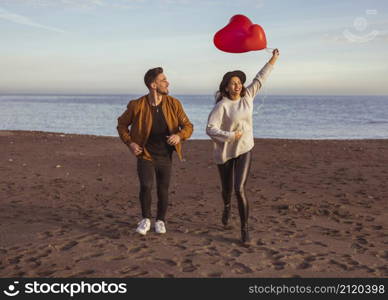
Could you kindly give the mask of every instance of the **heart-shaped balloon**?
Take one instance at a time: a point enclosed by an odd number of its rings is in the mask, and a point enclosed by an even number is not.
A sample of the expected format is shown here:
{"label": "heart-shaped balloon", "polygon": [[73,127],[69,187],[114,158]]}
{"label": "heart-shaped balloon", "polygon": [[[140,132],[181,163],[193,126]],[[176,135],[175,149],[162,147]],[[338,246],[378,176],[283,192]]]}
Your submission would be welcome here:
{"label": "heart-shaped balloon", "polygon": [[267,43],[265,34],[263,29],[260,25],[252,23],[249,18],[243,15],[236,15],[232,17],[227,25],[216,33],[213,40],[216,47],[220,50],[225,52],[234,53],[240,53],[257,50],[261,50],[267,48]]}

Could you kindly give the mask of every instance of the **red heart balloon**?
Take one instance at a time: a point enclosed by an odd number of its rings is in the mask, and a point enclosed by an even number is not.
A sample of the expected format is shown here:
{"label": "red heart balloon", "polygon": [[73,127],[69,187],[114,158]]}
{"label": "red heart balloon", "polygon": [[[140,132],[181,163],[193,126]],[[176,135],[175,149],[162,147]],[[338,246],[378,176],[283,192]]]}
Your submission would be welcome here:
{"label": "red heart balloon", "polygon": [[236,15],[232,17],[227,25],[216,33],[213,40],[216,47],[220,50],[225,52],[234,53],[241,53],[256,50],[261,50],[267,48],[267,43],[265,34],[263,29],[260,25],[252,23],[249,18],[243,15]]}

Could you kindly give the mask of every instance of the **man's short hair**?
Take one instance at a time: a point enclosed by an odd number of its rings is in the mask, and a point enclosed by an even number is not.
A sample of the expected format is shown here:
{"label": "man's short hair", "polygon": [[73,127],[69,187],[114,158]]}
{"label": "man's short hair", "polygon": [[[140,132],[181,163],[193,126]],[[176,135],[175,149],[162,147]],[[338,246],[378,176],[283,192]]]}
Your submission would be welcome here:
{"label": "man's short hair", "polygon": [[163,73],[163,68],[161,67],[156,67],[158,68],[154,68],[147,71],[144,77],[144,81],[146,86],[149,88],[150,88],[150,84],[155,81],[156,77],[160,74]]}

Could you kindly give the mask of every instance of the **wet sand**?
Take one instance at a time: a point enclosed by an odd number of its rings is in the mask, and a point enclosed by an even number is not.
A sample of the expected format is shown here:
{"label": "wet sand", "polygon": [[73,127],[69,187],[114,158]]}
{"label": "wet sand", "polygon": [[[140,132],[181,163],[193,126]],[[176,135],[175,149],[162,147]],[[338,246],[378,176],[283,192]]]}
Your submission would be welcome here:
{"label": "wet sand", "polygon": [[[250,223],[252,243],[250,247],[241,246],[237,205],[234,197],[232,211],[232,229],[225,230],[221,224],[222,203],[217,169],[212,159],[212,145],[210,140],[188,140],[184,145],[185,162],[180,162],[175,154],[166,235],[158,235],[152,230],[143,238],[134,231],[140,216],[136,161],[118,138],[55,133],[18,131],[0,131],[0,277],[330,277],[388,277],[388,140],[284,140],[256,139],[251,172],[246,188],[250,203]],[[155,216],[156,200],[155,193],[152,208]]]}

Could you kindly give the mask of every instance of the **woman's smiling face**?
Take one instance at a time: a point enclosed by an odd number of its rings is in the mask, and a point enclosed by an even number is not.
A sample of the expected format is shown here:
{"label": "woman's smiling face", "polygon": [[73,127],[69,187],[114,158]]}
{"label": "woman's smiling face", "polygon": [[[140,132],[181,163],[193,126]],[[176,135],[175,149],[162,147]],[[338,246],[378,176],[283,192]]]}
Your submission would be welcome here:
{"label": "woman's smiling face", "polygon": [[235,76],[231,78],[226,88],[226,90],[229,94],[230,98],[234,98],[239,97],[242,90],[242,86],[243,86],[239,77]]}

